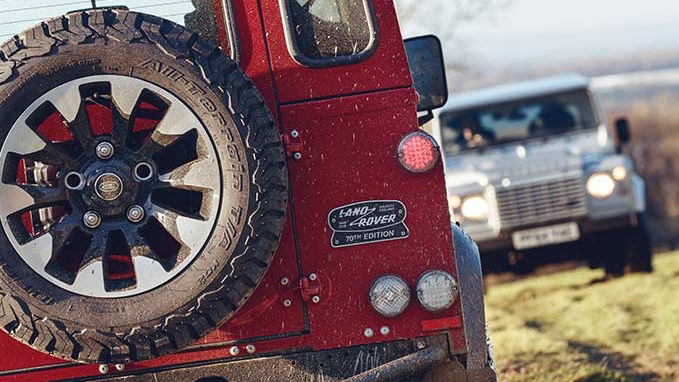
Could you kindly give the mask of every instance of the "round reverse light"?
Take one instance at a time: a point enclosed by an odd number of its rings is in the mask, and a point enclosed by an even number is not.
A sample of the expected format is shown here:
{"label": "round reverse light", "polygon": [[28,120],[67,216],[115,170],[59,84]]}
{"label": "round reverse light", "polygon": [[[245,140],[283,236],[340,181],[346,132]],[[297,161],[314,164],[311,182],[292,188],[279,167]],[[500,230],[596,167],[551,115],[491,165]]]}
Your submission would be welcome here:
{"label": "round reverse light", "polygon": [[489,208],[488,202],[480,195],[476,195],[465,198],[462,204],[461,209],[462,215],[466,218],[474,220],[482,220],[486,218],[488,214]]}
{"label": "round reverse light", "polygon": [[457,298],[458,290],[457,284],[453,276],[446,272],[438,270],[431,270],[423,274],[418,280],[416,288],[417,297],[422,306],[427,310],[431,312],[440,312],[451,307]]}
{"label": "round reverse light", "polygon": [[586,184],[586,188],[588,193],[592,196],[598,199],[604,199],[610,197],[613,193],[615,189],[615,182],[613,178],[609,174],[605,173],[596,173],[589,177]]}
{"label": "round reverse light", "polygon": [[379,278],[373,283],[370,289],[370,303],[377,313],[385,317],[395,317],[403,313],[408,306],[410,302],[411,295],[410,288],[406,282],[398,276],[394,275],[387,275]]}
{"label": "round reverse light", "polygon": [[612,171],[613,178],[618,181],[622,181],[627,178],[628,173],[627,172],[626,168],[623,166],[616,166]]}
{"label": "round reverse light", "polygon": [[437,143],[432,136],[422,131],[418,131],[407,135],[403,138],[399,144],[397,153],[399,161],[403,167],[412,172],[417,173],[422,173],[431,170],[437,164],[439,157],[439,148]]}

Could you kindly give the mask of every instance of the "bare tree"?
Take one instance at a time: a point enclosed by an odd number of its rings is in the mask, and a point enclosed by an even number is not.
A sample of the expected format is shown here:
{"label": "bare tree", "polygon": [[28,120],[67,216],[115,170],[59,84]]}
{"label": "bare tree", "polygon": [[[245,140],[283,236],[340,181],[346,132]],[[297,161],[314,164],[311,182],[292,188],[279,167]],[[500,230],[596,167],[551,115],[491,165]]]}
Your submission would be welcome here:
{"label": "bare tree", "polygon": [[510,5],[512,0],[395,0],[404,36],[411,36],[427,34],[435,34],[442,40],[450,75],[467,73],[473,70],[472,59],[468,55],[466,42],[458,37],[458,32],[460,27],[471,22],[481,20],[492,20],[497,13]]}

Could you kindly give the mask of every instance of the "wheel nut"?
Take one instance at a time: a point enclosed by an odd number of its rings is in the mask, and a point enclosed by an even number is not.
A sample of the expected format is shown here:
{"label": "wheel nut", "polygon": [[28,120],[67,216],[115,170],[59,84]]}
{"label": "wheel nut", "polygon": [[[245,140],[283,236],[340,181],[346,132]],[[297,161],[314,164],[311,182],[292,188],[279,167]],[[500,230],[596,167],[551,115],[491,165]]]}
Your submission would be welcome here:
{"label": "wheel nut", "polygon": [[108,142],[102,142],[98,144],[96,148],[96,152],[97,156],[101,159],[108,159],[112,157],[114,153],[114,148],[112,144]]}
{"label": "wheel nut", "polygon": [[134,223],[137,223],[144,219],[145,213],[144,209],[141,206],[137,205],[132,205],[128,210],[127,214],[128,220]]}
{"label": "wheel nut", "polygon": [[93,229],[98,227],[101,223],[101,216],[95,211],[89,211],[84,214],[83,219],[83,223],[89,228]]}

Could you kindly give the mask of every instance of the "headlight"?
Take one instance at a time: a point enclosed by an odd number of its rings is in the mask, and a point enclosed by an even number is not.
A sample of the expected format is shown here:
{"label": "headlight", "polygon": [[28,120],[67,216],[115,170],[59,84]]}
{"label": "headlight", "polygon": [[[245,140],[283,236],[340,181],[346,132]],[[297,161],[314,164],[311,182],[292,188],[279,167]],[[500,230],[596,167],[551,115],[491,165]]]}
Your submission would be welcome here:
{"label": "headlight", "polygon": [[406,282],[400,277],[393,275],[387,275],[379,278],[372,284],[369,295],[371,304],[377,313],[385,317],[395,317],[403,313],[408,306],[411,298],[410,288]]}
{"label": "headlight", "polygon": [[615,167],[612,171],[613,178],[618,181],[622,181],[627,178],[628,172],[627,174],[627,169],[623,166],[617,166],[619,167]]}
{"label": "headlight", "polygon": [[488,214],[489,206],[486,200],[479,195],[467,197],[462,203],[461,212],[464,217],[474,220],[481,220],[486,218]]}
{"label": "headlight", "polygon": [[453,276],[444,271],[436,270],[431,270],[423,274],[419,279],[416,287],[417,297],[422,306],[427,310],[431,312],[439,312],[447,309],[451,307],[457,297],[458,291],[458,286]]}
{"label": "headlight", "polygon": [[615,181],[609,174],[605,173],[597,173],[592,175],[591,175],[587,181],[586,188],[588,193],[592,196],[599,199],[604,199],[612,195],[615,189]]}
{"label": "headlight", "polygon": [[448,197],[449,206],[453,209],[457,209],[461,207],[462,201],[461,197],[457,195],[452,195]]}

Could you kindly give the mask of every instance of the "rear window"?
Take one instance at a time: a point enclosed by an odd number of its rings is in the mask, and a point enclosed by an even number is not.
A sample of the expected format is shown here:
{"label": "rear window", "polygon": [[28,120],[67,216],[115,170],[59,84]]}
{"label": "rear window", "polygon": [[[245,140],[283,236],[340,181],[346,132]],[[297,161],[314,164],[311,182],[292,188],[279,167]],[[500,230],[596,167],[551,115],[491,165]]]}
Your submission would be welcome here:
{"label": "rear window", "polygon": [[289,49],[294,58],[303,65],[314,67],[335,66],[360,61],[370,56],[376,45],[377,35],[372,7],[369,0],[283,0],[286,5],[283,13],[286,19],[286,31]]}

